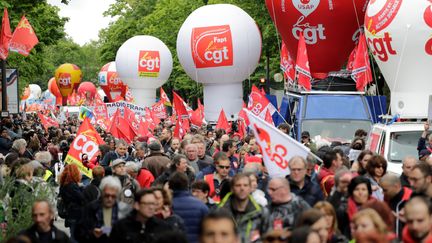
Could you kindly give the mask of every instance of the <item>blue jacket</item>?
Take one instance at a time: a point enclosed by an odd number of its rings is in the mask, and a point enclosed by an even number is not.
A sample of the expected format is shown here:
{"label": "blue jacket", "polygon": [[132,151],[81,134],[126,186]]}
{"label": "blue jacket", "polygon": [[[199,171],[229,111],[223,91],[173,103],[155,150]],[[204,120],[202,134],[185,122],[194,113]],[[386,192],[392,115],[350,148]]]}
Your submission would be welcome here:
{"label": "blue jacket", "polygon": [[208,213],[208,209],[206,205],[191,195],[190,191],[179,191],[173,191],[173,209],[174,213],[180,216],[184,221],[186,227],[186,231],[188,239],[190,243],[197,243],[199,238],[199,232],[200,224],[204,216]]}
{"label": "blue jacket", "polygon": [[324,200],[324,196],[320,187],[317,183],[311,180],[309,176],[306,176],[303,188],[300,189],[287,175],[287,177],[290,183],[291,192],[302,198],[312,207],[318,202]]}

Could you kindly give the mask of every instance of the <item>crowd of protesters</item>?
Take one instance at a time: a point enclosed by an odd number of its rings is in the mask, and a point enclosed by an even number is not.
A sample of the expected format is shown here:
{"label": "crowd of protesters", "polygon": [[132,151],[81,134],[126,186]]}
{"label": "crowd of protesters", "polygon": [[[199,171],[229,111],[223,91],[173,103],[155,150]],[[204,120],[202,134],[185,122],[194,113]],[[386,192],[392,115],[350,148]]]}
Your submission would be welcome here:
{"label": "crowd of protesters", "polygon": [[[58,128],[43,129],[36,116],[29,115],[25,120],[20,117],[4,118],[1,122],[0,150],[1,162],[0,179],[3,186],[12,179],[12,183],[2,201],[1,216],[2,235],[6,235],[12,222],[29,213],[20,209],[30,207],[32,221],[7,242],[192,242],[233,242],[276,242],[315,243],[350,242],[432,242],[432,173],[431,164],[432,140],[427,123],[418,145],[419,153],[405,158],[401,165],[404,173],[398,175],[387,172],[387,162],[382,156],[365,149],[367,134],[364,130],[354,131],[351,144],[334,143],[328,146],[317,146],[306,131],[301,134],[301,140],[316,156],[310,155],[306,158],[295,156],[289,162],[290,175],[279,178],[270,178],[261,156],[259,147],[253,133],[241,138],[234,130],[228,134],[223,130],[214,130],[209,127],[193,128],[181,139],[173,137],[173,124],[164,121],[154,129],[153,136],[138,136],[129,144],[97,128],[105,143],[99,147],[100,154],[90,161],[85,153],[81,155],[82,164],[92,170],[92,179],[83,175],[77,165],[63,163],[79,126],[79,120],[72,116]],[[54,221],[63,218],[67,233],[56,227]],[[289,134],[289,124],[281,124],[278,128]],[[36,195],[43,196],[31,201]]]}

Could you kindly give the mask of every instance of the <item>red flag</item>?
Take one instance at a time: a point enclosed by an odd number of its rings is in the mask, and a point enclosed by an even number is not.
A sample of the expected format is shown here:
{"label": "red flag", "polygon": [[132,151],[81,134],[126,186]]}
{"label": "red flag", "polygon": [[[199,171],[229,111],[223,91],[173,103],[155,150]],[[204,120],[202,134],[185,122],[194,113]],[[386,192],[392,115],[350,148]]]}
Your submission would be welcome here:
{"label": "red flag", "polygon": [[166,106],[172,106],[172,105],[169,98],[161,86],[160,91],[160,101],[162,101],[162,103]]}
{"label": "red flag", "polygon": [[139,126],[139,130],[138,134],[140,134],[142,136],[149,136],[149,134],[151,134],[149,130],[149,124],[145,119],[141,119]]}
{"label": "red flag", "polygon": [[147,106],[145,109],[145,112],[144,119],[148,122],[149,128],[153,132],[156,127],[155,121],[154,121],[150,110]]}
{"label": "red flag", "polygon": [[244,121],[247,126],[251,123],[249,122],[248,117],[244,109],[245,107],[246,109],[246,105],[243,101],[243,105],[242,108],[238,114],[238,117],[239,119]]}
{"label": "red flag", "polygon": [[358,46],[356,52],[356,53],[353,64],[351,76],[354,80],[356,83],[356,87],[358,91],[363,91],[367,84],[373,81],[372,76],[370,65],[369,56],[367,48],[366,41],[364,34],[362,33],[360,36]]}
{"label": "red flag", "polygon": [[304,33],[300,33],[300,38],[298,44],[298,48],[296,64],[295,68],[297,72],[298,78],[298,84],[303,87],[307,90],[311,90],[311,76],[308,58],[307,50],[305,40],[303,34]]}
{"label": "red flag", "polygon": [[138,133],[139,135],[139,127],[140,123],[138,119],[136,119],[135,113],[126,106],[124,108],[124,116],[126,120],[129,124],[130,130],[131,128],[134,136],[135,137]]}
{"label": "red flag", "polygon": [[183,125],[181,121],[181,119],[177,119],[173,134],[173,137],[177,138],[182,139],[183,137],[186,133],[183,127]]}
{"label": "red flag", "polygon": [[348,71],[352,71],[354,63],[355,55],[356,57],[357,45],[352,51],[350,54],[346,68]]}
{"label": "red flag", "polygon": [[119,133],[117,126],[117,125],[119,121],[118,119],[120,115],[120,113],[119,109],[117,109],[112,118],[110,124],[108,128],[108,131],[116,138],[120,138]]}
{"label": "red flag", "polygon": [[128,121],[124,118],[120,116],[118,118],[117,130],[118,128],[119,138],[120,138],[124,139],[127,143],[131,143],[135,136],[135,134],[130,126]]}
{"label": "red flag", "polygon": [[289,83],[293,83],[295,79],[294,61],[291,56],[284,42],[282,42],[280,58],[280,67],[283,72],[285,78]]}
{"label": "red flag", "polygon": [[68,153],[64,161],[68,164],[76,164],[81,172],[88,177],[92,179],[92,174],[91,170],[82,164],[81,157],[85,152],[88,156],[89,161],[93,160],[100,154],[99,145],[104,144],[103,140],[95,129],[90,123],[89,119],[86,117],[78,130],[77,135],[71,145]]}
{"label": "red flag", "polygon": [[166,119],[167,117],[166,109],[164,105],[164,101],[162,100],[160,100],[160,101],[152,105],[151,109],[152,111],[153,116],[157,117],[159,119]]}
{"label": "red flag", "polygon": [[53,126],[55,127],[59,127],[59,123],[55,120],[48,116],[46,116],[40,113],[38,113],[38,116],[40,120],[42,125],[45,129],[46,130],[48,130],[48,128]]}
{"label": "red flag", "polygon": [[4,14],[2,20],[2,24],[0,36],[0,58],[4,60],[7,58],[9,51],[9,44],[12,37],[9,20],[7,8],[4,8]]}
{"label": "red flag", "polygon": [[186,118],[190,117],[189,116],[188,112],[184,104],[184,102],[182,98],[175,92],[173,90],[173,98],[174,108],[178,117]]}
{"label": "red flag", "polygon": [[222,109],[219,116],[216,126],[216,129],[223,129],[228,133],[229,128],[230,130],[230,126],[229,124],[225,113],[223,109]]}
{"label": "red flag", "polygon": [[265,117],[265,113],[267,109],[270,109],[270,114],[273,114],[276,110],[272,104],[269,101],[265,95],[264,96],[254,84],[252,88],[251,92],[249,96],[248,106],[247,107],[251,112],[260,117],[264,119]]}
{"label": "red flag", "polygon": [[203,114],[204,114],[202,110],[202,105],[198,104],[198,108],[194,111],[193,111],[191,116],[190,118],[192,125],[194,125],[198,127],[201,127],[203,123],[204,118]]}
{"label": "red flag", "polygon": [[28,56],[30,52],[37,43],[39,42],[37,37],[32,27],[29,22],[25,16],[23,16],[15,30],[10,41],[10,43],[9,47],[11,51],[14,51],[20,53],[21,55]]}
{"label": "red flag", "polygon": [[274,123],[272,117],[269,112],[268,109],[266,112],[265,121],[272,125],[274,125]]}
{"label": "red flag", "polygon": [[245,121],[241,119],[239,119],[238,122],[238,133],[240,134],[241,138],[244,138],[247,133],[246,127],[245,125]]}

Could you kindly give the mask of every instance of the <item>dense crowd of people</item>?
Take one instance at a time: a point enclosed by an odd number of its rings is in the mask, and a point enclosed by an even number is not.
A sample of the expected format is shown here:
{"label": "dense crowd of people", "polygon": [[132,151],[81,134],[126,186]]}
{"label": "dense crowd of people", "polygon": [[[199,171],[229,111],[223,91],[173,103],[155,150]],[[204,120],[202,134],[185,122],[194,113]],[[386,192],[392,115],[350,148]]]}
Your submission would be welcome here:
{"label": "dense crowd of people", "polygon": [[[353,138],[350,144],[333,143],[329,145],[317,146],[306,131],[301,134],[301,141],[316,155],[305,158],[294,155],[289,162],[290,174],[285,177],[271,178],[264,164],[259,146],[251,132],[242,138],[234,130],[228,134],[223,130],[209,127],[193,128],[182,139],[173,137],[174,125],[164,121],[154,129],[153,136],[138,136],[129,144],[98,128],[99,133],[106,143],[99,146],[99,155],[91,160],[86,153],[81,155],[81,163],[92,171],[92,178],[85,176],[76,164],[65,164],[64,160],[79,128],[79,120],[72,116],[58,128],[44,129],[36,116],[28,115],[24,120],[20,116],[2,119],[0,133],[0,181],[4,190],[0,212],[2,236],[9,238],[7,242],[178,242],[224,242],[293,242],[297,243],[376,242],[432,242],[432,168],[432,136],[427,123],[418,145],[419,154],[406,157],[401,164],[403,173],[398,175],[387,172],[387,162],[384,157],[365,149],[367,134],[364,130],[353,131]],[[14,228],[14,223],[31,216],[31,221],[19,229]],[[58,228],[55,221],[64,218],[65,232]],[[279,128],[289,135],[289,124],[280,124]]]}

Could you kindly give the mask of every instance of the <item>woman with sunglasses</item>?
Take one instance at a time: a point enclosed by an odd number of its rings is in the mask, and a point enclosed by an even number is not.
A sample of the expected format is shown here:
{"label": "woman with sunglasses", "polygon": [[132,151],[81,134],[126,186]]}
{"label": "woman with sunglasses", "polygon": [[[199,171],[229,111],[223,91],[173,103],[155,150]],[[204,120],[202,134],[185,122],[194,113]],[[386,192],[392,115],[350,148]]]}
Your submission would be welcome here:
{"label": "woman with sunglasses", "polygon": [[366,166],[366,172],[365,177],[368,178],[371,184],[373,193],[372,192],[372,196],[381,201],[385,200],[384,199],[383,189],[380,187],[379,182],[382,177],[386,174],[387,164],[387,162],[383,156],[379,155],[375,155],[371,157]]}

